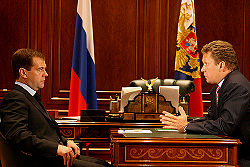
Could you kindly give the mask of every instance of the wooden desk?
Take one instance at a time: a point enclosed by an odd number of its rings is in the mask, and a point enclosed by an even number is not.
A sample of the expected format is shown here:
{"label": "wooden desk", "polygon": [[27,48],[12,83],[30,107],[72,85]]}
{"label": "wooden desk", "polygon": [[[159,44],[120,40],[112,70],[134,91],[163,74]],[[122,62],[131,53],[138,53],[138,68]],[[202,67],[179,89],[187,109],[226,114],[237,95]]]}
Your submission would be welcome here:
{"label": "wooden desk", "polygon": [[62,134],[66,137],[70,139],[80,140],[85,141],[85,140],[89,142],[92,140],[93,141],[98,140],[102,140],[104,139],[110,141],[110,128],[160,128],[163,126],[162,123],[144,123],[114,122],[82,122],[76,121],[78,122],[63,121],[62,123],[61,120],[58,124]]}
{"label": "wooden desk", "polygon": [[68,121],[62,122],[60,121],[58,124],[61,132],[63,135],[69,139],[72,139],[79,144],[82,149],[82,154],[99,158],[111,161],[110,146],[110,129],[113,128],[150,128],[148,127],[154,128],[158,128],[162,127],[162,123],[130,123],[122,122],[124,123],[118,122],[72,122]]}
{"label": "wooden desk", "polygon": [[241,144],[238,139],[233,139],[225,137],[221,137],[212,135],[203,135],[187,134],[176,132],[159,132],[154,129],[149,129],[154,133],[146,133],[142,134],[130,133],[119,134],[117,129],[111,129],[111,145],[112,163],[116,166],[180,166],[195,166],[199,167],[204,166],[237,166],[237,145]]}

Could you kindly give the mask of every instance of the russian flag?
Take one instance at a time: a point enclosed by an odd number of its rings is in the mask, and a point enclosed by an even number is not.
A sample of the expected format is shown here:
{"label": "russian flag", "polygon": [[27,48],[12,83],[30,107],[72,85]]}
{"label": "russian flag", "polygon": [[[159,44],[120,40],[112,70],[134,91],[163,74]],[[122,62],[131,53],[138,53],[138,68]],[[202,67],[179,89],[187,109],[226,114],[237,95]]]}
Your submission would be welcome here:
{"label": "russian flag", "polygon": [[95,76],[95,66],[94,51],[93,30],[92,23],[91,4],[90,0],[79,0],[77,6],[77,12],[75,32],[75,36],[73,54],[71,73],[70,89],[69,104],[69,111],[68,116],[80,116],[80,111],[83,109],[96,109],[97,107],[96,83]]}

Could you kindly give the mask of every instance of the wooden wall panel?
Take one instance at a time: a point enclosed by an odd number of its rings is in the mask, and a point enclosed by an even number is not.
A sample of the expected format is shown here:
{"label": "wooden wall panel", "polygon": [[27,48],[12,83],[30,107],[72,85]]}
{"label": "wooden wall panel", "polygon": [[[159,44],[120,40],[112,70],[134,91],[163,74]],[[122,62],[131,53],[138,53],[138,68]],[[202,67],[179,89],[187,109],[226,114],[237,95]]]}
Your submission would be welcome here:
{"label": "wooden wall panel", "polygon": [[[177,27],[181,0],[171,1],[173,0],[92,0],[92,8],[94,35],[98,104],[99,108],[109,109],[109,96],[113,97],[120,92],[122,86],[127,86],[131,80],[142,77],[146,79],[158,77],[163,78],[174,78],[174,64],[175,56]],[[0,31],[1,38],[0,45],[2,53],[0,63],[1,67],[0,74],[1,79],[0,86],[0,99],[6,93],[6,89],[11,89],[13,82],[12,72],[10,66],[11,55],[17,48],[28,47],[36,49],[42,52],[46,58],[47,69],[49,76],[47,79],[45,88],[40,91],[45,104],[48,109],[54,109],[67,110],[69,93],[71,64],[73,49],[77,0],[41,0],[37,1],[27,0],[13,0],[15,3],[11,1],[2,1],[0,8],[0,20],[1,24]],[[250,50],[249,44],[250,40],[249,22],[250,18],[250,9],[249,0],[236,1],[232,0],[206,0],[200,1],[196,0],[195,2],[198,43],[199,51],[203,45],[213,40],[218,39],[226,40],[233,44],[239,59],[240,69],[249,80],[250,78],[249,66],[250,62],[249,58]],[[209,98],[208,93],[212,86],[206,83],[203,76],[202,81],[205,104],[205,110],[209,105]]]}
{"label": "wooden wall panel", "polygon": [[[11,56],[16,50],[16,48],[23,48],[27,46],[28,38],[27,34],[28,30],[28,8],[29,6],[26,0],[21,0],[14,3],[11,1],[1,1],[0,10],[0,41],[1,55],[0,68],[1,66],[0,75],[0,96],[4,96],[2,95],[6,93],[6,90],[12,89],[13,85],[14,78],[12,72],[11,66],[10,64],[11,60]],[[22,8],[19,7],[22,6]]]}
{"label": "wooden wall panel", "polygon": [[168,18],[169,16],[169,21],[168,26],[167,24],[169,30],[168,39],[168,58],[167,62],[168,66],[168,71],[165,75],[165,78],[174,78],[174,66],[176,50],[176,41],[178,24],[179,14],[180,10],[181,0],[172,1],[170,0],[169,3],[169,13]]}
{"label": "wooden wall panel", "polygon": [[92,1],[93,25],[94,33],[96,73],[97,90],[103,91],[104,90],[121,90],[122,85],[128,85],[129,81],[135,78],[136,70],[136,38],[137,26],[136,28],[137,14],[136,10],[137,8],[137,0],[126,0],[126,4],[123,0],[115,0],[117,1],[109,0],[96,0]]}
{"label": "wooden wall panel", "polygon": [[42,25],[43,42],[42,49],[42,53],[46,55],[46,64],[47,62],[49,76],[47,80],[47,84],[43,90],[42,88],[41,94],[45,102],[47,108],[53,109],[57,109],[61,110],[63,109],[67,110],[68,106],[68,102],[70,81],[70,76],[71,66],[73,51],[74,38],[75,26],[76,14],[77,0],[73,1],[68,1],[56,0],[52,1],[48,0],[44,0],[42,5],[43,7],[43,14],[47,17],[43,17],[41,27]]}
{"label": "wooden wall panel", "polygon": [[57,45],[52,45],[56,48],[54,48],[53,57],[54,57],[53,64],[54,69],[53,72],[53,79],[57,78],[58,81],[54,88],[57,91],[52,94],[57,97],[59,92],[63,93],[63,90],[68,90],[70,85],[70,82],[64,82],[69,80],[70,74],[71,65],[73,53],[75,26],[77,1],[67,1],[61,0],[56,4],[55,5],[55,10],[58,9],[59,13],[55,12],[55,22],[54,24],[56,25],[53,33],[55,37],[53,42]]}
{"label": "wooden wall panel", "polygon": [[[222,0],[220,1],[212,0],[208,2],[202,1],[195,1],[197,30],[198,44],[199,50],[201,50],[202,46],[214,40],[224,40],[230,42],[234,47],[239,59],[240,68],[242,72],[243,44],[244,42],[243,37],[244,39],[243,32],[244,32],[243,25],[244,25],[243,18],[243,11],[244,7],[243,5],[243,1],[234,1]],[[203,92],[209,92],[212,86],[207,84],[203,76],[202,78]],[[202,57],[202,55],[199,56]]]}
{"label": "wooden wall panel", "polygon": [[250,0],[244,0],[244,7],[243,11],[244,17],[244,36],[243,34],[244,41],[243,54],[241,55],[242,57],[243,70],[243,74],[250,80]]}
{"label": "wooden wall panel", "polygon": [[[244,37],[244,30],[245,32],[244,23],[245,25],[244,18],[244,5],[243,1],[234,1],[222,0],[220,1],[212,0],[208,2],[204,1],[195,1],[196,17],[197,32],[198,44],[199,52],[202,48],[202,46],[214,40],[222,40],[230,42],[233,46],[238,56],[240,71],[243,72],[243,58],[247,55],[243,55]],[[202,76],[202,83],[204,106],[204,111],[206,111],[207,107],[210,106],[210,98],[209,93],[213,85],[207,84],[203,74]],[[200,53],[200,59],[202,56]]]}

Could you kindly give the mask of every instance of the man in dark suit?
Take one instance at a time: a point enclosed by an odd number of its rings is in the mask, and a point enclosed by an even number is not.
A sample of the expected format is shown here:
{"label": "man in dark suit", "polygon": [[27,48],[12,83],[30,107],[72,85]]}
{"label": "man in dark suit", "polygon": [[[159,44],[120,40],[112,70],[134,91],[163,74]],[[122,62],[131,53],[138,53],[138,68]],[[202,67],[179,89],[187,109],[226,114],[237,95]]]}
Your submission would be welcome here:
{"label": "man in dark suit", "polygon": [[0,109],[1,119],[1,131],[6,138],[8,142],[15,146],[16,150],[23,153],[22,155],[25,162],[24,166],[54,166],[59,167],[64,166],[110,166],[106,161],[84,156],[80,156],[80,149],[72,140],[68,140],[61,135],[57,124],[48,113],[42,104],[41,97],[35,92],[44,87],[45,79],[48,75],[46,69],[45,58],[41,53],[30,49],[20,49],[14,53],[12,57],[12,67],[16,81],[13,90],[7,94],[2,101]]}
{"label": "man in dark suit", "polygon": [[213,41],[203,47],[202,51],[203,55],[203,66],[201,71],[203,72],[207,82],[211,84],[215,84],[210,93],[211,99],[211,105],[208,110],[208,114],[202,118],[188,122],[187,117],[183,108],[179,107],[180,116],[175,116],[165,112],[160,116],[165,128],[176,129],[181,132],[192,133],[209,134],[228,135],[241,140],[242,144],[238,149],[238,164],[241,166],[250,166],[250,94],[250,86],[249,82],[238,70],[238,63],[236,54],[231,44],[223,41]]}

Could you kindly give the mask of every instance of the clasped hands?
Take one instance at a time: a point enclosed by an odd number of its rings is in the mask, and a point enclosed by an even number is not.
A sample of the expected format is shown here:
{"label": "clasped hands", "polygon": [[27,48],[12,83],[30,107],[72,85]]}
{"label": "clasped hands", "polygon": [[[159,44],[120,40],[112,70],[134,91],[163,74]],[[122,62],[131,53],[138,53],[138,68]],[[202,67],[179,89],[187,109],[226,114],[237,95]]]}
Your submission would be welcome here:
{"label": "clasped hands", "polygon": [[79,154],[80,156],[80,149],[72,140],[68,140],[67,142],[67,146],[62,145],[58,145],[57,154],[58,155],[63,157],[64,161],[64,165],[68,167],[73,165],[73,163],[75,159]]}
{"label": "clasped hands", "polygon": [[163,115],[160,115],[160,122],[161,120],[162,124],[164,124],[163,128],[171,129],[175,129],[179,131],[180,132],[185,132],[184,128],[185,128],[188,123],[187,118],[187,116],[183,108],[181,107],[179,107],[179,111],[180,115],[179,116],[175,116],[169,113],[170,112],[162,111]]}

